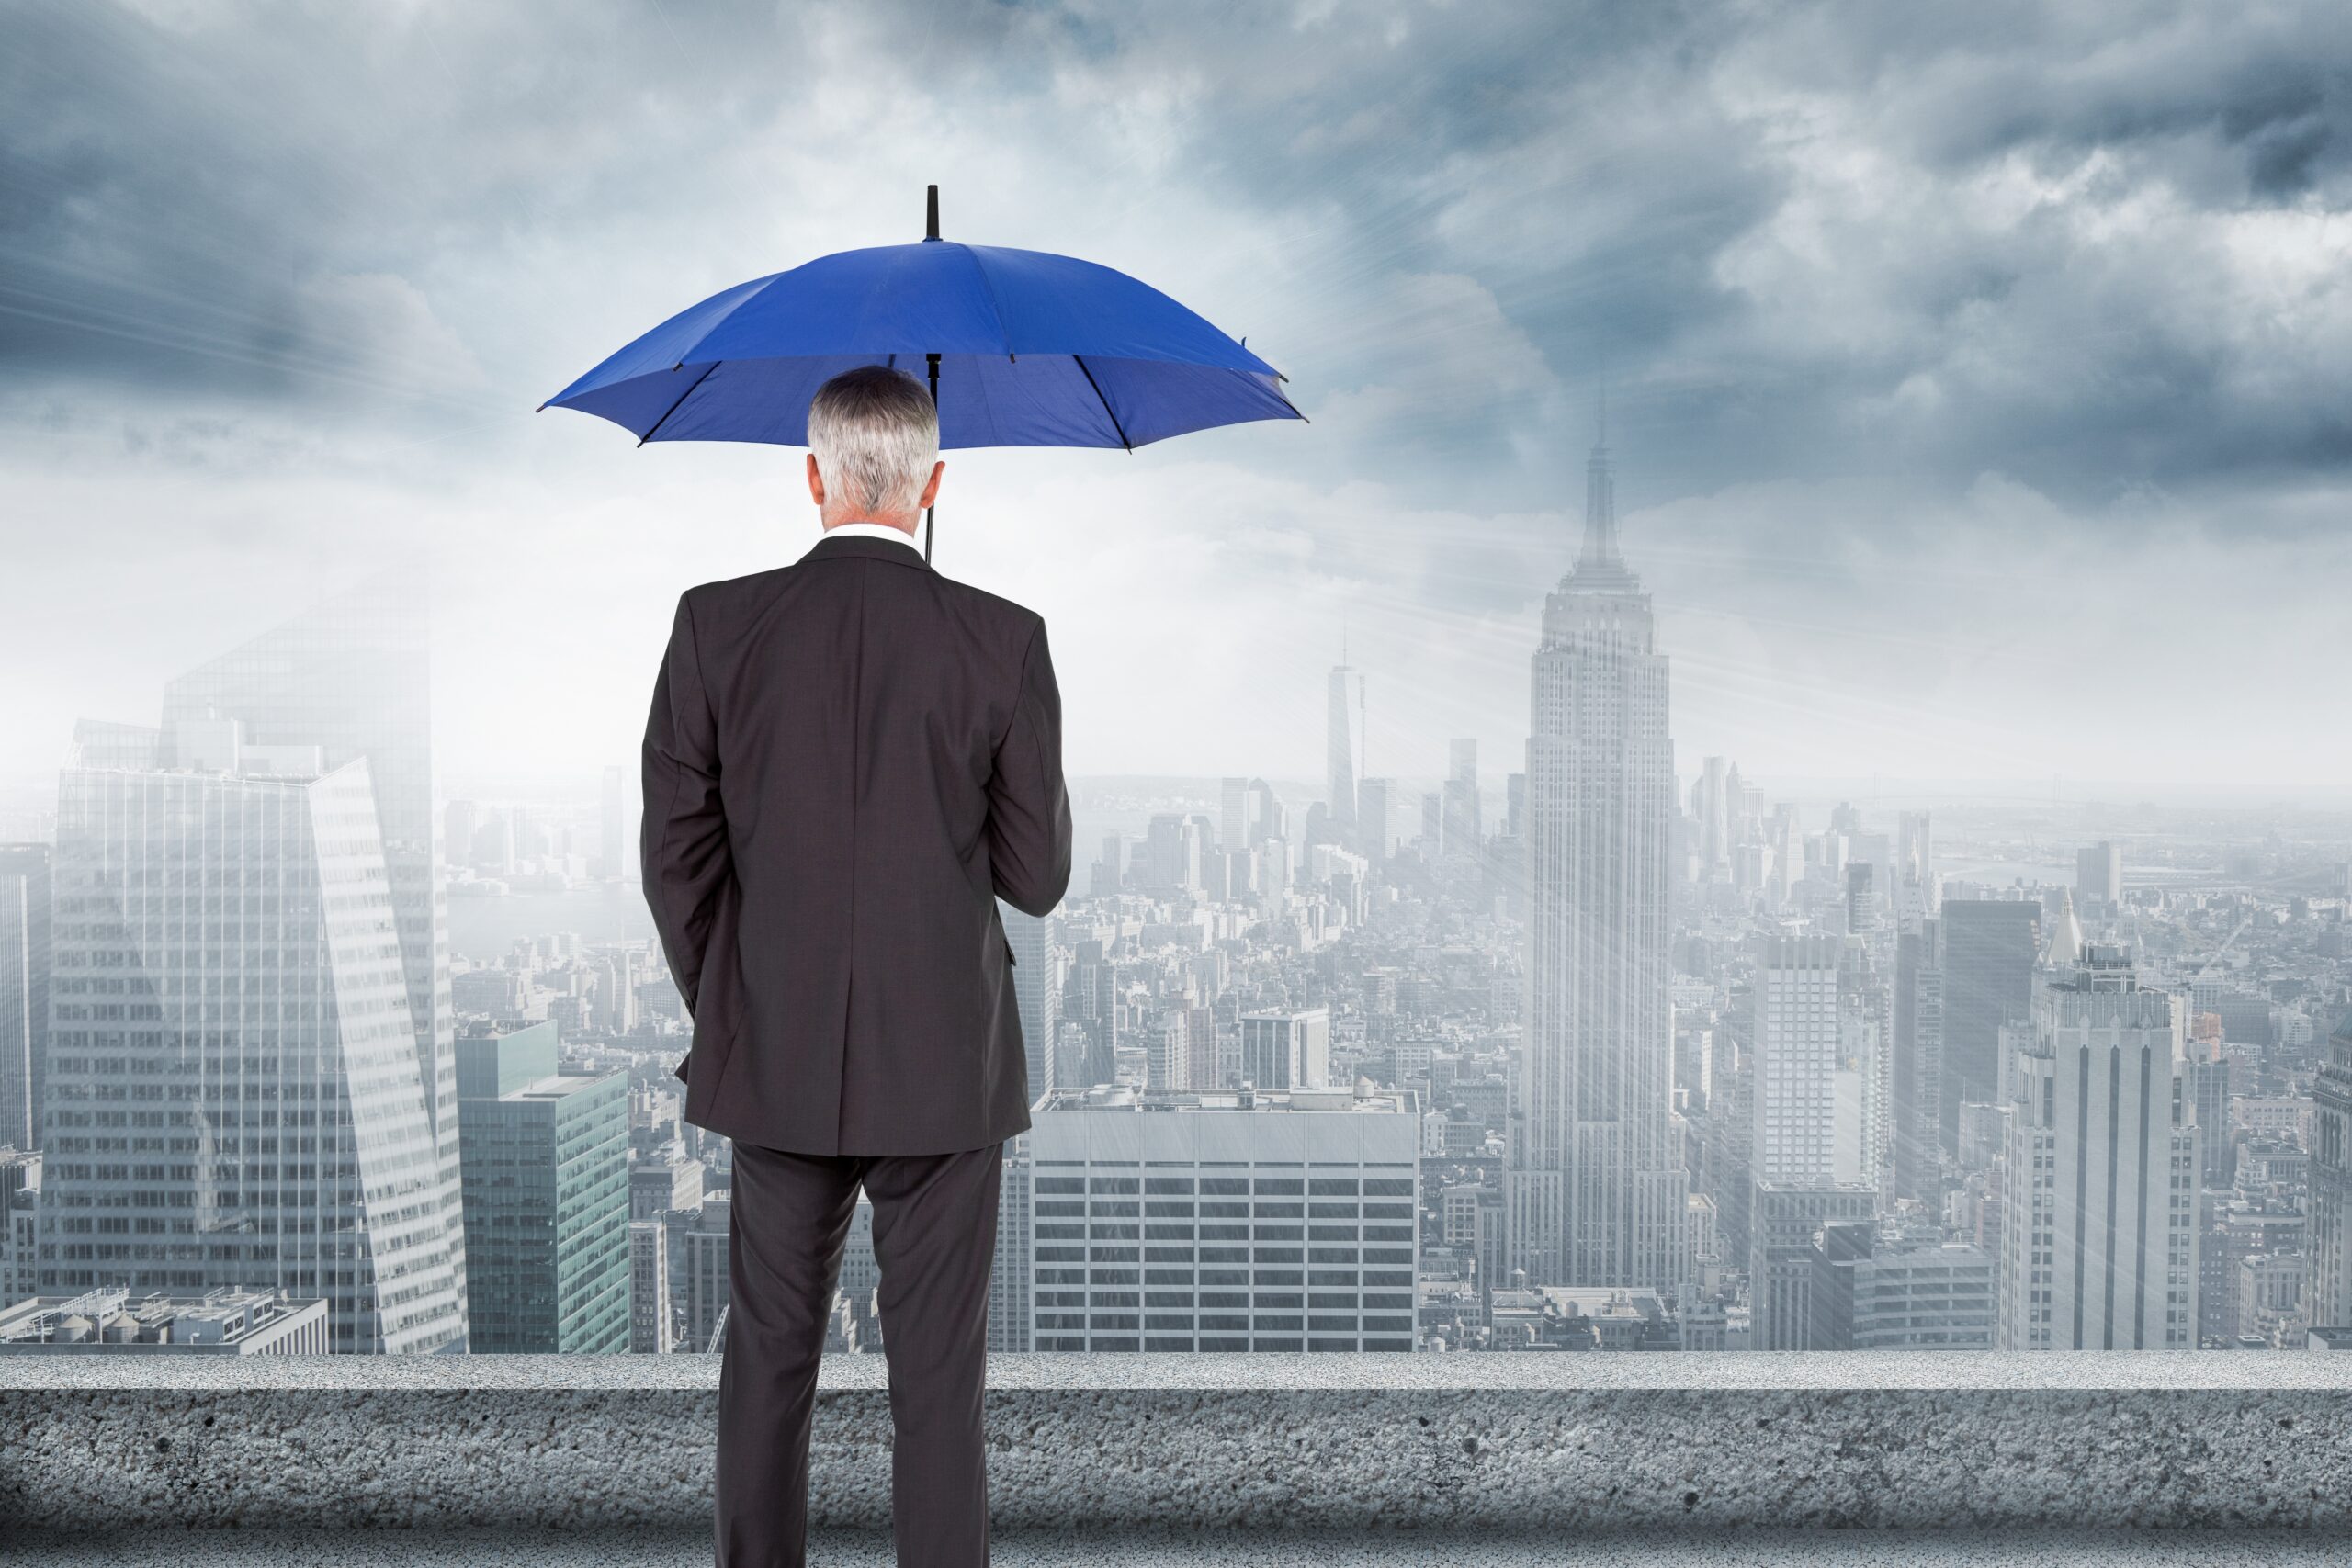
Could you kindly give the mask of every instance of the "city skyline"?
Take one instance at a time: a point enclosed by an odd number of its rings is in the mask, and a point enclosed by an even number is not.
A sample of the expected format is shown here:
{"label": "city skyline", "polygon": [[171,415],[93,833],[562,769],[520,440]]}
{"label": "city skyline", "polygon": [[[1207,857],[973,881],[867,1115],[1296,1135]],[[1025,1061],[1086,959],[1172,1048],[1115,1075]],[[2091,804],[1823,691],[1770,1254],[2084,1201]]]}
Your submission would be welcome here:
{"label": "city skyline", "polygon": [[[2327,963],[2352,956],[2352,847],[2223,844],[2211,873],[2111,827],[2048,846],[2046,875],[1979,881],[1950,822],[1838,804],[1816,823],[1722,754],[1677,777],[1667,654],[1616,530],[1612,454],[1589,454],[1584,545],[1540,624],[1524,767],[1482,771],[1476,739],[1452,737],[1437,789],[1388,807],[1396,777],[1360,776],[1352,751],[1365,699],[1348,665],[1325,671],[1326,791],[1379,799],[1390,828],[1242,775],[1105,843],[1088,886],[1045,919],[1012,921],[1029,1077],[1042,1114],[1159,1129],[1158,1154],[1024,1135],[1006,1153],[1001,1348],[1229,1349],[2039,1348],[2053,1281],[2083,1310],[2063,1342],[2293,1348],[2347,1244],[2329,1134],[2312,1174],[2299,1111],[2329,1012],[2352,999]],[[151,1329],[207,1290],[314,1290],[333,1344],[365,1348],[717,1348],[726,1329],[724,1141],[685,1132],[666,1073],[684,1012],[649,939],[544,931],[489,948],[447,940],[449,910],[514,883],[581,912],[626,898],[627,798],[605,770],[571,813],[436,788],[423,624],[413,585],[393,581],[290,618],[165,684],[161,726],[85,721],[59,779],[56,845],[13,852],[17,1015],[44,969],[55,1022],[42,1036],[0,1015],[0,1077],[46,1068],[47,1147],[26,1164],[0,1272],[43,1288],[11,1321],[24,1346],[133,1308],[109,1291],[169,1291],[135,1310]],[[279,1216],[330,1205],[309,1198],[277,1123],[212,1106],[234,1077],[295,1066],[366,1122],[350,1234],[369,1237],[376,1269],[322,1269],[330,1243]],[[2123,1173],[2089,1190],[2108,1147],[2007,1085],[2055,1081],[2063,1111],[2075,1060],[2111,1106],[2169,1107]],[[2267,988],[2236,977],[2229,951],[2260,922],[2258,899],[2311,954]],[[108,1109],[116,1082],[195,1071],[195,1130]],[[829,1347],[874,1349],[869,1268],[854,1236]],[[2077,1195],[2009,1209],[2055,1161],[2083,1172]],[[112,1031],[114,995],[154,996],[162,1026]],[[1377,1121],[1387,1175],[1340,1175]],[[2130,1077],[2098,1064],[2117,1021],[2139,1052]],[[2065,1010],[2074,991],[2125,996],[2130,1016]],[[1133,1238],[1138,1174],[1149,1218],[1141,1256],[1094,1256]],[[241,912],[235,931],[186,922],[190,899]],[[182,1182],[200,1234],[273,1240],[183,1243]],[[2192,942],[2181,930],[2235,908],[2235,927]],[[516,1173],[561,1171],[548,1203]]]}

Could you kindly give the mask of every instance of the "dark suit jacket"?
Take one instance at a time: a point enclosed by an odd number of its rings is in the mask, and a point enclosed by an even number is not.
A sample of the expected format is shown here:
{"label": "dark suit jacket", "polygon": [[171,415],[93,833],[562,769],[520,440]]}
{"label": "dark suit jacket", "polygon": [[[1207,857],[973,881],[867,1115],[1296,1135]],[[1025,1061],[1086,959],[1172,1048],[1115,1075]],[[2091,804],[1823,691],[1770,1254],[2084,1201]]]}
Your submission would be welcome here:
{"label": "dark suit jacket", "polygon": [[810,1154],[936,1154],[995,1145],[1029,1127],[1025,1054],[998,898],[1035,916],[1056,906],[1069,881],[1072,828],[1061,763],[1058,694],[1042,618],[1019,605],[936,574],[910,545],[852,536],[823,538],[795,566],[689,589],[682,597],[652,701],[643,749],[642,882],[668,962],[694,1021],[684,1116],[692,1123],[764,1147]]}

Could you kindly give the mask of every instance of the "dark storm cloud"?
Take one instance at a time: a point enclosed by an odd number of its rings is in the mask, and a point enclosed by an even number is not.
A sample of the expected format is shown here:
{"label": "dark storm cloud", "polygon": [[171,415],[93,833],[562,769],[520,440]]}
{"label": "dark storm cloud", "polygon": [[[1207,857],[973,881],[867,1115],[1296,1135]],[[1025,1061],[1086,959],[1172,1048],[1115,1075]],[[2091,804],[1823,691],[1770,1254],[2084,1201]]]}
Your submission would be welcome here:
{"label": "dark storm cloud", "polygon": [[1630,504],[1756,479],[1874,470],[1953,484],[1998,469],[2093,512],[2138,488],[2282,482],[2352,460],[2340,368],[2352,328],[2342,269],[2298,258],[2352,187],[2352,9],[2337,5],[1433,5],[1407,0],[1223,9],[1100,3],[835,7],[658,5],[185,7],[17,0],[0,14],[0,374],[17,393],[83,380],[255,400],[401,399],[429,416],[505,407],[510,363],[477,364],[505,323],[452,317],[470,273],[699,246],[741,206],[749,175],[722,154],[811,109],[813,60],[906,83],[900,136],[950,118],[1011,162],[1102,136],[1124,99],[1152,100],[1169,145],[1149,165],[1069,197],[1077,217],[1204,194],[1237,234],[1269,232],[1252,321],[1329,433],[1284,460],[1477,508],[1574,503],[1594,388],[1610,380]]}
{"label": "dark storm cloud", "polygon": [[660,162],[683,141],[726,137],[773,92],[758,66],[789,51],[790,27],[767,9],[642,6],[380,7],[279,4],[216,8],[20,0],[0,6],[10,46],[0,57],[0,367],[17,387],[58,378],[114,379],[160,390],[281,398],[379,394],[465,403],[480,393],[448,370],[424,285],[517,227],[579,232],[599,191],[629,189],[653,219],[662,219]]}

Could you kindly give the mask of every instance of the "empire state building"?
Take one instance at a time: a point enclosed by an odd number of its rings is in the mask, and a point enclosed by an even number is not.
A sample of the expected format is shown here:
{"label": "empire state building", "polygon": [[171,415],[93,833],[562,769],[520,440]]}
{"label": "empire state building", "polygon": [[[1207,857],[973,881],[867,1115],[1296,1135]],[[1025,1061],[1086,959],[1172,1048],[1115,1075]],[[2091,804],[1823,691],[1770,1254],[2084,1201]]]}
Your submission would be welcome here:
{"label": "empire state building", "polygon": [[1542,641],[1532,659],[1527,839],[1529,1028],[1512,1108],[1505,1175],[1508,1269],[1524,1269],[1527,1283],[1671,1289],[1685,1277],[1688,1179],[1669,1134],[1672,1026],[1669,985],[1670,842],[1677,795],[1668,726],[1668,663],[1656,644],[1652,602],[1619,553],[1611,460],[1604,430],[1589,458],[1583,545],[1573,569],[1546,599]]}

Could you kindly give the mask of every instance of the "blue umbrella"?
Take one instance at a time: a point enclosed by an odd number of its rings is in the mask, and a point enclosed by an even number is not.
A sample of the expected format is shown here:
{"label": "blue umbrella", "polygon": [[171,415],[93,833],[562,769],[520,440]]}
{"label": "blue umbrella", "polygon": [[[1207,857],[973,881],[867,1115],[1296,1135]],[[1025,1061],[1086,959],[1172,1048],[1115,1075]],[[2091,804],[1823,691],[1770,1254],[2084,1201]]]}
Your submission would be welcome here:
{"label": "blue umbrella", "polygon": [[1195,313],[1136,279],[1102,265],[1054,254],[944,242],[938,232],[937,186],[929,186],[924,242],[841,252],[723,290],[642,334],[540,406],[575,409],[610,420],[647,441],[712,440],[807,446],[807,410],[817,389],[833,375],[860,365],[924,366],[940,422],[940,446],[1136,446],[1195,430],[1266,419],[1306,419],[1280,389],[1285,377]]}

